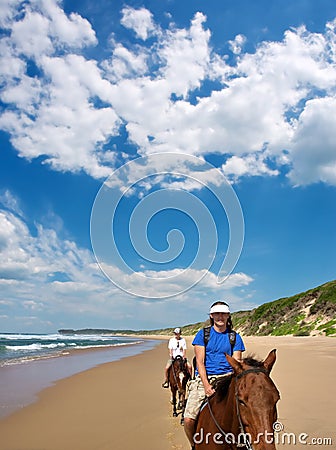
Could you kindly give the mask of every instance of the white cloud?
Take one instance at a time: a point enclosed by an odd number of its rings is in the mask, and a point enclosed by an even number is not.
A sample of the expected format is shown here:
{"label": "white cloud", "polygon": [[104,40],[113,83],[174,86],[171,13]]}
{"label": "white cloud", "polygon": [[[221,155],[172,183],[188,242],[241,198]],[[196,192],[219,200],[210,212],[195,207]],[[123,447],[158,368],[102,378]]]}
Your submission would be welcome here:
{"label": "white cloud", "polygon": [[48,34],[49,23],[48,19],[41,14],[27,10],[24,18],[21,20],[14,23],[12,28],[11,39],[12,44],[15,48],[18,54],[23,54],[30,58],[31,57],[38,58],[42,54],[49,54],[52,50],[52,42]]}
{"label": "white cloud", "polygon": [[10,211],[15,213],[17,215],[22,216],[23,214],[21,207],[17,198],[7,189],[7,190],[0,191],[0,202],[3,206],[4,207]]}
{"label": "white cloud", "polygon": [[112,82],[119,81],[124,78],[133,78],[136,76],[141,76],[145,75],[148,69],[147,63],[148,53],[140,47],[130,50],[121,44],[112,41],[113,52],[111,60],[107,60],[102,63],[102,67],[105,72],[105,76]]}
{"label": "white cloud", "polygon": [[122,9],[122,15],[121,24],[125,27],[134,31],[137,37],[145,41],[150,35],[154,33],[156,29],[151,12],[145,8],[135,9],[131,7],[126,7]]}
{"label": "white cloud", "polygon": [[336,154],[335,150],[336,134],[336,98],[327,97],[308,101],[296,124],[296,128],[295,139],[291,151],[292,169],[289,176],[293,183],[304,185],[320,181],[336,186]]}
{"label": "white cloud", "polygon": [[40,0],[41,10],[47,16],[49,20],[50,33],[60,45],[67,47],[81,48],[90,45],[95,45],[97,41],[94,30],[92,28],[89,22],[78,14],[72,12],[67,16],[65,12],[60,8],[61,2],[59,1],[54,2],[49,0]]}
{"label": "white cloud", "polygon": [[[19,149],[21,155],[30,159],[47,153],[46,161],[58,170],[78,171],[82,169],[96,178],[107,176],[111,171],[100,163],[100,146],[104,144],[109,137],[115,134],[120,122],[112,107],[95,108],[90,99],[94,97],[98,91],[102,92],[104,88],[104,83],[95,64],[79,56],[71,55],[64,58],[43,58],[43,67],[46,75],[52,80],[52,84],[42,84],[34,79],[23,77],[20,84],[9,88],[3,94],[2,101],[17,102],[21,109],[16,112],[10,111],[4,112],[0,120],[0,124],[5,129],[13,133],[12,143]],[[49,145],[46,152],[46,141]]]}
{"label": "white cloud", "polygon": [[[102,267],[113,283],[122,288],[127,286],[128,291],[148,299],[164,298],[170,296],[174,297],[178,293],[177,298],[182,295],[186,298],[199,297],[204,292],[208,292],[209,295],[216,295],[221,296],[236,288],[249,285],[254,279],[248,275],[243,273],[234,273],[228,276],[223,283],[219,284],[217,275],[205,269],[176,269],[156,271],[150,270],[145,270],[128,274],[122,271],[115,266],[110,266],[102,263]],[[160,284],[160,290],[156,289]],[[169,303],[169,299],[165,301]]]}
{"label": "white cloud", "polygon": [[270,169],[264,161],[263,159],[263,155],[258,153],[254,154],[250,154],[242,157],[238,156],[233,156],[228,159],[222,166],[222,170],[224,174],[228,176],[229,179],[237,180],[243,176],[274,176],[278,175],[278,171]]}
{"label": "white cloud", "polygon": [[[40,0],[25,3],[25,14],[18,15],[19,2],[7,4],[0,9],[0,19],[8,32],[1,39],[2,90],[1,101],[10,106],[0,119],[0,126],[11,135],[11,141],[22,156],[30,159],[42,155],[55,170],[84,171],[96,178],[107,177],[114,165],[112,138],[118,137],[120,124],[124,124],[130,141],[137,147],[139,154],[158,152],[183,152],[200,156],[213,152],[222,154],[227,158],[221,170],[234,181],[243,176],[275,176],[283,165],[289,166],[289,178],[293,184],[305,184],[321,181],[335,185],[335,161],[329,144],[333,139],[332,118],[335,114],[335,21],[328,23],[324,33],[309,32],[305,27],[286,31],[281,42],[261,42],[254,53],[244,53],[245,36],[238,35],[229,44],[236,57],[230,65],[225,55],[219,55],[211,46],[211,32],[205,28],[206,18],[200,11],[192,19],[188,28],[178,28],[171,23],[169,29],[159,28],[149,9],[122,8],[121,24],[132,30],[142,41],[135,46],[118,40],[118,35],[113,35],[111,56],[103,61],[88,60],[84,53],[86,46],[97,46],[97,38],[89,22],[76,14],[67,15],[56,0]],[[218,82],[216,90],[205,92],[201,88],[206,81]],[[36,68],[33,75],[28,71],[27,60]],[[318,130],[319,140],[315,139],[315,126]]]}
{"label": "white cloud", "polygon": [[235,38],[234,40],[229,41],[229,44],[231,49],[233,53],[239,55],[242,51],[243,46],[246,42],[246,38],[244,35],[240,34],[238,34]]}
{"label": "white cloud", "polygon": [[[59,2],[41,1],[31,4],[27,4],[25,16],[7,25],[11,32],[10,37],[3,37],[1,44],[4,50],[1,65],[7,68],[3,76],[6,81],[6,86],[1,95],[1,100],[12,107],[3,113],[0,119],[0,126],[12,134],[12,144],[18,149],[21,155],[29,159],[42,155],[46,155],[45,161],[51,164],[56,170],[85,171],[95,177],[103,177],[109,174],[109,169],[100,163],[102,145],[115,134],[120,122],[111,106],[95,107],[95,98],[101,97],[104,101],[104,95],[109,86],[102,78],[96,62],[87,60],[82,56],[71,53],[71,49],[77,50],[88,45],[96,45],[95,33],[88,22],[75,14],[71,14],[68,18],[59,6]],[[40,77],[26,75],[26,58],[30,59],[42,73]],[[58,49],[67,50],[64,56],[57,56]]]}
{"label": "white cloud", "polygon": [[[199,302],[202,310],[202,300],[208,304],[208,298],[220,296],[234,298],[237,305],[241,305],[242,298],[233,292],[241,287],[250,285],[254,279],[245,273],[233,273],[222,284],[218,284],[216,275],[205,270],[189,269],[185,270],[177,269],[165,271],[143,271],[140,278],[137,273],[127,274],[115,267],[109,267],[109,272],[124,285],[132,286],[135,291],[145,292],[150,299],[133,297],[119,289],[102,274],[94,260],[91,252],[78,247],[75,242],[61,238],[62,230],[56,231],[37,225],[32,233],[29,222],[23,216],[16,213],[18,201],[14,202],[12,194],[8,193],[6,197],[13,199],[6,203],[14,205],[13,211],[0,206],[0,275],[1,297],[0,304],[4,316],[8,316],[12,327],[20,323],[24,326],[38,329],[43,326],[52,329],[60,326],[60,320],[74,321],[66,326],[75,326],[83,319],[89,325],[96,323],[111,323],[111,327],[117,327],[120,320],[127,320],[134,324],[142,317],[144,321],[152,321],[154,326],[159,326],[161,320],[163,324],[171,313],[171,303],[182,302],[185,309],[185,321],[189,320],[187,304]],[[156,302],[157,293],[148,278],[164,278],[161,294],[171,295],[191,285],[195,286],[181,295]],[[145,305],[149,300],[158,314],[148,318]],[[34,310],[34,320],[29,326],[24,320],[30,320]],[[162,319],[157,320],[159,314]]]}
{"label": "white cloud", "polygon": [[15,15],[16,13],[17,8],[21,2],[21,0],[12,0],[11,2],[5,1],[1,1],[0,4],[0,26],[2,26],[6,27],[8,23],[10,23]]}
{"label": "white cloud", "polygon": [[159,50],[159,57],[163,64],[161,73],[166,83],[169,94],[173,93],[179,96],[186,97],[190,91],[200,87],[201,82],[205,77],[210,57],[210,50],[209,46],[210,32],[203,28],[203,24],[207,19],[202,13],[197,13],[192,21],[189,29],[184,29],[169,31],[165,34],[163,48]]}

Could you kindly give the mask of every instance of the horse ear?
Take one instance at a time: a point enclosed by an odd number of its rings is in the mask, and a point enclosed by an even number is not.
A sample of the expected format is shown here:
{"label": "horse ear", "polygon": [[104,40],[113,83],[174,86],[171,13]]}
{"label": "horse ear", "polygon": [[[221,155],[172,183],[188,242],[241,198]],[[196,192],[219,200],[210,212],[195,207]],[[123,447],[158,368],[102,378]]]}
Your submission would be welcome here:
{"label": "horse ear", "polygon": [[237,376],[240,373],[244,370],[240,362],[238,361],[234,358],[229,355],[230,354],[225,353],[226,358],[229,364],[230,364],[234,371]]}
{"label": "horse ear", "polygon": [[264,368],[266,369],[268,373],[270,373],[274,364],[276,360],[276,349],[273,349],[268,355],[264,361],[263,364]]}

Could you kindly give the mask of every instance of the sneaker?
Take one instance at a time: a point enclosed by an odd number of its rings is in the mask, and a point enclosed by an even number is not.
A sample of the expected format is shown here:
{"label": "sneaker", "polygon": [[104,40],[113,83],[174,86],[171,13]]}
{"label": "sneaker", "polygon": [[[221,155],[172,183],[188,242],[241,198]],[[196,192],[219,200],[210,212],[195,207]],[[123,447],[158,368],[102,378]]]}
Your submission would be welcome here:
{"label": "sneaker", "polygon": [[169,386],[169,385],[168,381],[165,381],[162,385],[163,388],[168,388]]}

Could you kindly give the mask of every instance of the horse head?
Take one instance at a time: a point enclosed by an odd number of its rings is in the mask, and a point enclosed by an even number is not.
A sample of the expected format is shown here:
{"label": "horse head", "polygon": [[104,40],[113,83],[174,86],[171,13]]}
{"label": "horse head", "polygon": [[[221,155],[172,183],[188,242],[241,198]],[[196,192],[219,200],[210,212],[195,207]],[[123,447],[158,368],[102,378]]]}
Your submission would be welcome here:
{"label": "horse head", "polygon": [[251,357],[245,358],[241,361],[238,361],[229,355],[226,355],[228,361],[234,371],[235,385],[235,395],[236,409],[239,422],[240,430],[248,435],[252,444],[254,450],[271,450],[275,448],[274,441],[274,434],[273,425],[277,419],[277,412],[276,405],[280,397],[279,392],[269,375],[276,360],[276,350],[272,350],[268,355],[264,361],[259,361]]}
{"label": "horse head", "polygon": [[175,368],[182,372],[184,369],[184,360],[182,356],[180,355],[178,355],[174,358],[173,363]]}

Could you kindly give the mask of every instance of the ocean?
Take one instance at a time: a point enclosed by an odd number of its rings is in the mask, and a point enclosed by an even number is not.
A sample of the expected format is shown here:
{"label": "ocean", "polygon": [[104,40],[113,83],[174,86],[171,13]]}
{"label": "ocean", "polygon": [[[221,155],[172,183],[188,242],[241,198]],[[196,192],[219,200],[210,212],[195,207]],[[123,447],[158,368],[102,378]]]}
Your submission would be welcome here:
{"label": "ocean", "polygon": [[7,416],[37,400],[40,391],[53,385],[56,381],[105,363],[115,361],[147,351],[152,349],[162,341],[157,340],[101,335],[63,335],[57,334],[0,334],[0,419]]}
{"label": "ocean", "polygon": [[23,364],[30,361],[61,356],[68,354],[70,350],[104,348],[136,345],[144,342],[144,340],[125,337],[98,335],[83,335],[79,334],[75,335],[49,334],[13,334],[0,334],[0,367],[15,364]]}

